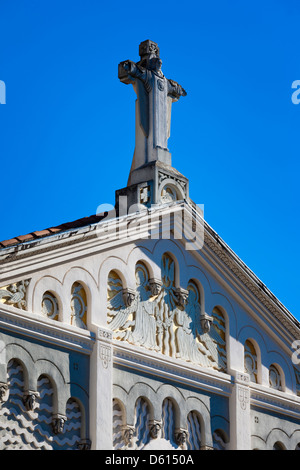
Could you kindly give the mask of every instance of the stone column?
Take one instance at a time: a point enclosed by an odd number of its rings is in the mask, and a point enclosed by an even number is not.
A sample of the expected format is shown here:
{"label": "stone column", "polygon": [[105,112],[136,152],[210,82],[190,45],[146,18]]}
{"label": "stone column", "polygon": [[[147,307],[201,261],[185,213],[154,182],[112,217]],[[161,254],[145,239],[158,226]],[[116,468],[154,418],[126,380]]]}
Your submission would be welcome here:
{"label": "stone column", "polygon": [[230,423],[230,435],[229,450],[250,450],[251,448],[250,402],[249,374],[236,371],[232,371],[234,381],[231,395],[229,401]]}
{"label": "stone column", "polygon": [[99,327],[97,331],[97,336],[91,357],[90,370],[90,410],[91,450],[112,450],[112,374],[113,370],[112,351],[112,331]]}

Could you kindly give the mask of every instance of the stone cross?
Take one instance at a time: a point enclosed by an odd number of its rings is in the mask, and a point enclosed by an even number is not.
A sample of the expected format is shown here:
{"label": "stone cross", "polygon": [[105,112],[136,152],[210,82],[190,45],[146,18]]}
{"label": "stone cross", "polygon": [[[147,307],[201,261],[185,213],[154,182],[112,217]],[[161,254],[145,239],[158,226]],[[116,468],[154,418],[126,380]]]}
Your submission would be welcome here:
{"label": "stone cross", "polygon": [[160,58],[158,45],[154,41],[146,40],[140,44],[139,49],[140,61],[136,63],[129,60],[124,61],[119,64],[118,75],[121,82],[127,84],[132,84],[137,95],[136,108],[136,130],[135,151],[131,171],[141,167],[146,164],[155,161],[160,161],[171,166],[171,157],[167,146],[170,133],[171,111],[171,105],[181,97],[186,95],[185,90],[176,82],[165,77],[161,71],[162,62]]}

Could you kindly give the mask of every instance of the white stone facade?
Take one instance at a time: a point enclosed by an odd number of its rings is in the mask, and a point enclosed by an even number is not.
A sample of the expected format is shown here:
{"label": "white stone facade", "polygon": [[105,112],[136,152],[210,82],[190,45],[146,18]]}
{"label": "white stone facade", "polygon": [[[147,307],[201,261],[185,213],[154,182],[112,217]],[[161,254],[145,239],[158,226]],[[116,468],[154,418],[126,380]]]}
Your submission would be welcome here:
{"label": "white stone facade", "polygon": [[189,198],[189,181],[171,166],[171,156],[166,146],[170,132],[171,104],[187,94],[180,85],[163,77],[158,45],[147,39],[139,45],[139,63],[126,61],[119,64],[119,78],[124,83],[133,84],[137,94],[136,131],[136,147],[127,186],[116,191],[116,203],[111,212],[0,243],[0,449],[107,450],[201,450],[300,449],[300,372],[298,352],[300,344],[300,324],[203,219],[203,213]]}
{"label": "white stone facade", "polygon": [[[277,448],[296,449],[300,443],[300,403],[297,364],[292,361],[293,343],[299,336],[299,324],[292,316],[213,231],[208,225],[204,223],[204,246],[199,250],[185,250],[185,240],[163,238],[163,231],[155,239],[143,237],[149,228],[147,210],[142,214],[136,214],[119,219],[119,232],[115,231],[116,219],[44,237],[34,242],[16,244],[1,250],[0,357],[1,406],[0,411],[0,448],[107,449],[270,449]],[[219,312],[223,325],[222,367],[214,350],[207,352],[215,344],[193,327],[194,323],[205,315],[211,319],[214,311]],[[119,306],[115,316],[111,315],[110,278],[112,271],[121,283],[123,304]],[[172,281],[176,304],[169,304],[171,295],[166,286],[170,282],[162,268],[162,260],[166,254],[173,262]],[[181,208],[183,213],[190,213],[190,204],[180,201],[160,207],[162,214],[169,215]],[[199,310],[188,308],[189,287],[192,282],[199,292]],[[118,314],[125,314],[117,329],[110,329],[111,321]],[[23,303],[13,303],[12,292],[24,292]],[[147,270],[148,278],[135,275],[140,264]],[[130,225],[139,224],[139,230],[129,230]],[[212,334],[215,320],[211,320],[211,327],[207,335]],[[142,283],[149,297],[142,297]],[[181,293],[188,295],[180,304]],[[157,295],[165,289],[164,297]],[[48,391],[42,391],[42,384]]]}

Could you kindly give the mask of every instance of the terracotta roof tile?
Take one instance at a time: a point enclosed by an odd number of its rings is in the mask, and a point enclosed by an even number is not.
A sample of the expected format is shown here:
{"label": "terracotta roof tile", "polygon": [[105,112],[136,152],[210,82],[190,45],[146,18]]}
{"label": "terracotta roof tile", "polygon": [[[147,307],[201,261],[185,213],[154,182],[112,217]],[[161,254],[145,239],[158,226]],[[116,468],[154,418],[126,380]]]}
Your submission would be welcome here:
{"label": "terracotta roof tile", "polygon": [[5,240],[1,242],[1,245],[4,247],[11,246],[9,245],[14,245],[19,243],[17,239],[16,238],[12,238],[14,239]]}
{"label": "terracotta roof tile", "polygon": [[30,234],[21,235],[11,239],[2,241],[0,243],[0,248],[5,248],[11,246],[17,245],[23,243],[33,240],[46,237],[55,234],[72,229],[79,228],[91,225],[100,222],[104,217],[104,215],[96,216],[98,215],[91,215],[93,216],[86,217],[70,222],[64,223],[58,226],[48,228],[43,230],[31,232]]}
{"label": "terracotta roof tile", "polygon": [[49,235],[51,232],[47,229],[39,231],[32,232],[34,233],[32,234],[36,236],[34,237],[41,237]]}
{"label": "terracotta roof tile", "polygon": [[62,230],[58,227],[53,227],[49,228],[49,231],[54,234],[55,233],[59,232]]}
{"label": "terracotta roof tile", "polygon": [[25,242],[31,240],[35,238],[33,234],[29,233],[31,234],[22,235],[15,238],[21,242]]}

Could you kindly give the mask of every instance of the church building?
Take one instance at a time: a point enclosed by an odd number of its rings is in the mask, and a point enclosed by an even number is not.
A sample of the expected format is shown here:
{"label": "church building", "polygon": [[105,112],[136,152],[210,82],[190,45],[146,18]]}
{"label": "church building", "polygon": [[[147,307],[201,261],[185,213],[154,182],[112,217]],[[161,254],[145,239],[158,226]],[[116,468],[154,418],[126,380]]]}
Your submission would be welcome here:
{"label": "church building", "polygon": [[163,451],[222,450],[300,450],[300,323],[239,258],[204,219],[202,209],[189,198],[189,179],[173,167],[168,145],[172,107],[187,94],[180,84],[164,77],[158,44],[146,39],[139,46],[139,61],[124,60],[118,67],[119,86],[132,85],[136,94],[135,127],[135,149],[126,186],[116,190],[115,205],[108,211],[61,225],[0,242],[0,449],[35,450],[159,450]]}

